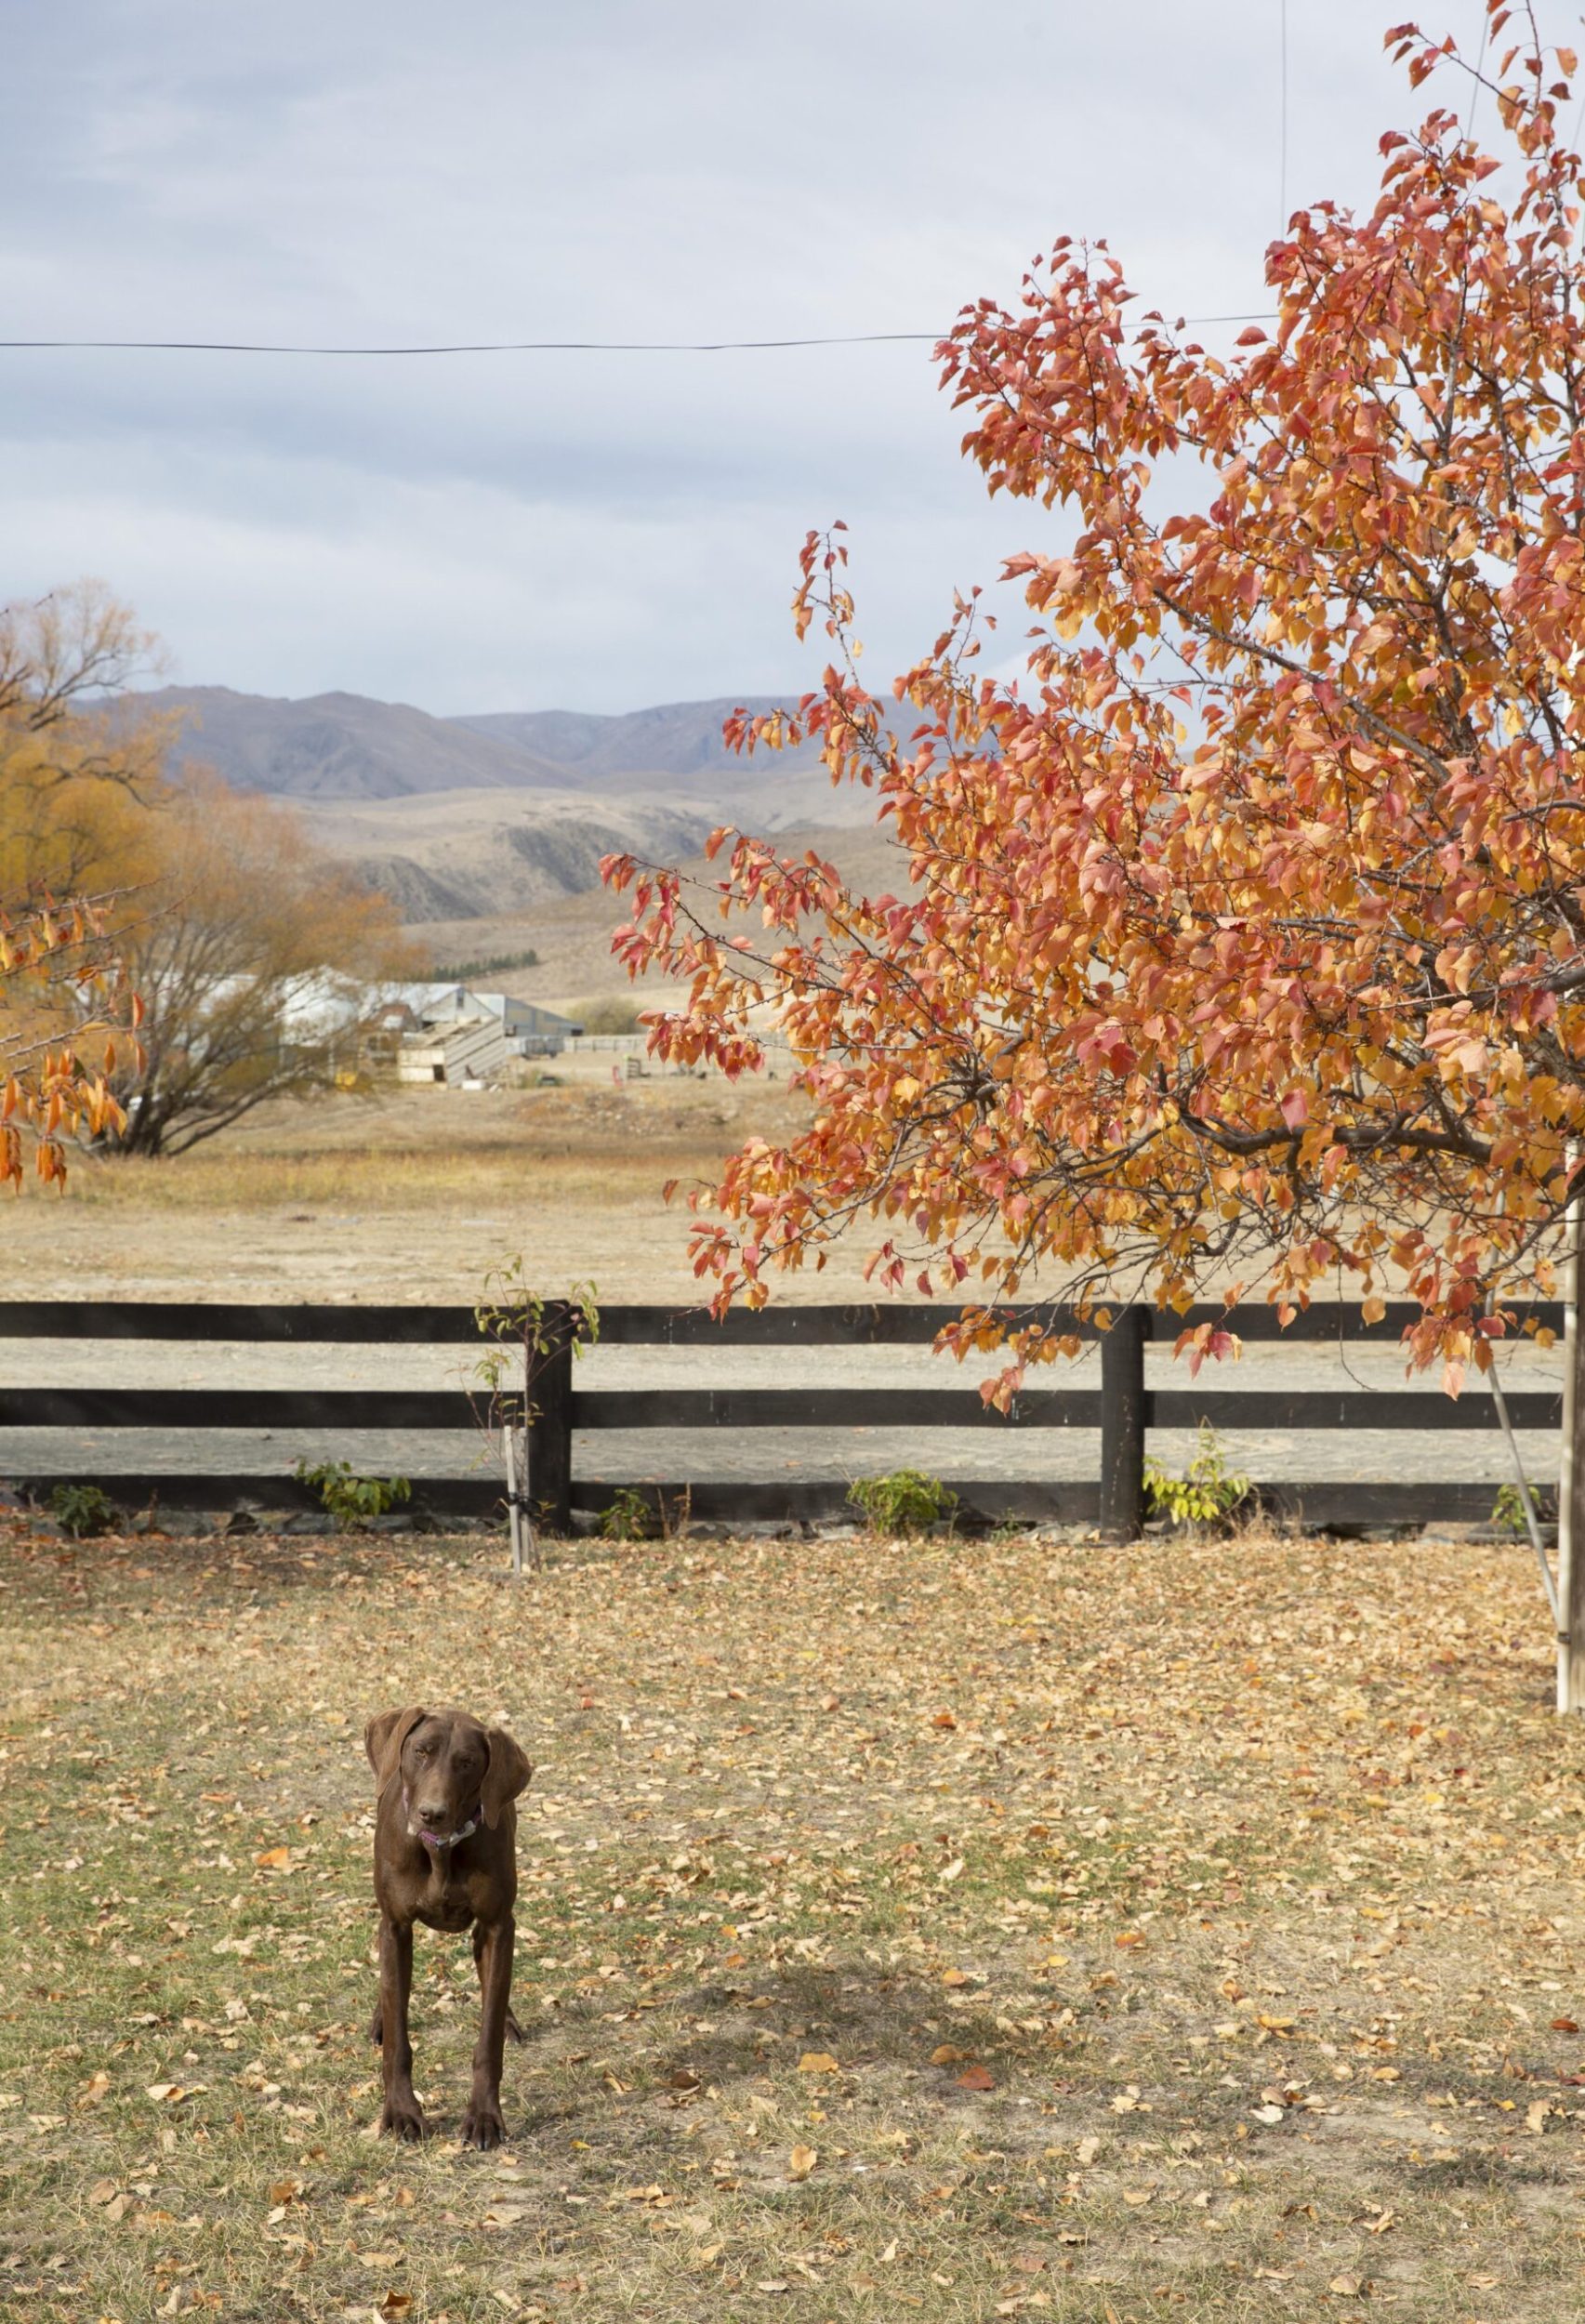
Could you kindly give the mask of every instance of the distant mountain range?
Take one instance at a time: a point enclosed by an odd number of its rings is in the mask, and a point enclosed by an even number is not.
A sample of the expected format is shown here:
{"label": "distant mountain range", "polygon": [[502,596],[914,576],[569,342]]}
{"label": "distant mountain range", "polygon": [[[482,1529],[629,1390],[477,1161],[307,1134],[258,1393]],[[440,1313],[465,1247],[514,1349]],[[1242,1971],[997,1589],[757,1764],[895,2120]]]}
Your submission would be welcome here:
{"label": "distant mountain range", "polygon": [[599,888],[599,862],[607,853],[629,853],[669,865],[698,854],[713,818],[632,796],[575,797],[562,791],[523,788],[413,793],[396,799],[299,801],[298,810],[323,852],[354,866],[363,882],[391,898],[407,923],[491,918]]}
{"label": "distant mountain range", "polygon": [[127,707],[182,712],[184,724],[174,764],[212,766],[233,788],[269,793],[300,808],[320,845],[392,898],[410,922],[497,917],[598,887],[601,854],[627,851],[667,863],[697,853],[709,829],[722,821],[771,834],[797,826],[858,826],[874,821],[874,794],[851,786],[835,792],[813,750],[740,757],[722,744],[721,726],[735,706],[763,713],[778,706],[773,696],[665,705],[612,717],[555,710],[444,718],[340,691],[295,701],[243,693],[221,687],[166,688],[131,697]]}
{"label": "distant mountain range", "polygon": [[[730,699],[662,706],[614,717],[552,710],[439,719],[416,708],[337,691],[296,701],[209,687],[163,688],[134,698],[140,706],[182,712],[186,722],[177,761],[210,764],[233,786],[303,800],[374,800],[455,789],[547,788],[580,791],[664,787],[671,791],[719,790],[721,776],[743,778],[746,764],[721,743],[722,723],[738,704]],[[774,697],[751,698],[743,706],[758,713],[776,707]]]}

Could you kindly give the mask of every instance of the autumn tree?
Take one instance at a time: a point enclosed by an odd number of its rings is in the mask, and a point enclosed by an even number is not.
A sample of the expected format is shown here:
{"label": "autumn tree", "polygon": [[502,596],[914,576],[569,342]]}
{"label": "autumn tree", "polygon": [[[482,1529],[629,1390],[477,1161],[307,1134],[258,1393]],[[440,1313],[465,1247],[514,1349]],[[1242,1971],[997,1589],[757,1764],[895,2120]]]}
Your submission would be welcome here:
{"label": "autumn tree", "polygon": [[[100,586],[89,583],[0,612],[0,914],[12,965],[0,961],[0,1058],[31,1059],[31,1079],[17,1071],[11,1141],[0,1155],[0,1169],[20,1163],[20,1133],[38,1129],[38,1166],[52,1177],[65,1170],[64,1136],[74,1129],[122,1154],[175,1154],[226,1127],[268,1097],[321,1089],[352,1041],[374,986],[410,967],[391,907],[315,852],[292,813],[266,799],[235,797],[212,777],[168,774],[178,720],[151,711],[128,687],[152,663],[154,642]],[[104,1016],[125,1023],[136,991],[143,1018],[139,1039],[102,1044]],[[99,1043],[97,1075],[73,1082],[88,1027]]]}
{"label": "autumn tree", "polygon": [[[764,1298],[768,1270],[814,1260],[855,1219],[878,1221],[878,1279],[1009,1299],[1040,1276],[1083,1302],[1107,1295],[1304,1301],[1318,1286],[1352,1282],[1371,1312],[1394,1278],[1421,1303],[1412,1359],[1486,1365],[1516,1300],[1548,1289],[1585,1115],[1585,361],[1580,163],[1558,131],[1576,59],[1526,34],[1503,54],[1512,11],[1493,1],[1485,73],[1501,150],[1486,152],[1445,102],[1414,132],[1383,137],[1380,197],[1366,218],[1325,201],[1297,214],[1264,262],[1276,314],[1222,358],[1157,313],[1137,319],[1119,261],[1063,239],[1025,280],[1014,311],[985,298],[966,310],[938,353],[988,487],[1048,511],[1048,538],[1009,561],[1039,621],[1021,684],[977,679],[974,600],[895,691],[926,713],[900,740],[855,676],[841,544],[810,537],[796,602],[799,630],[821,613],[839,654],[794,720],[737,723],[747,745],[820,738],[833,778],[871,784],[903,856],[899,895],[850,893],[829,864],[718,833],[719,887],[617,859],[608,876],[635,895],[618,946],[630,967],[690,979],[689,1005],[654,1022],[656,1050],[739,1070],[760,1058],[753,1012],[771,1008],[790,1035],[812,1116],[787,1144],[749,1143],[697,1197],[695,1261],[720,1301]],[[1414,86],[1461,63],[1406,25],[1388,37]],[[950,1340],[992,1339],[970,1312]]]}
{"label": "autumn tree", "polygon": [[139,1003],[130,991],[116,951],[106,936],[104,907],[79,898],[10,911],[0,907],[0,1183],[20,1191],[26,1180],[25,1154],[30,1143],[36,1177],[64,1191],[68,1174],[66,1141],[119,1134],[126,1119],[110,1084],[121,1056],[136,1059]]}
{"label": "autumn tree", "polygon": [[[112,851],[103,844],[112,799],[122,803],[153,771],[153,735],[120,736],[112,732],[106,699],[145,663],[149,643],[128,613],[95,584],[85,584],[0,610],[0,1182],[23,1187],[29,1148],[36,1176],[64,1189],[69,1140],[116,1135],[125,1121],[112,1077],[136,1064],[138,1004],[111,932],[116,906]],[[83,805],[97,795],[97,840],[87,843]]]}
{"label": "autumn tree", "polygon": [[39,601],[0,607],[0,892],[12,902],[112,888],[124,870],[128,825],[160,782],[178,722],[171,716],[127,715],[124,690],[154,665],[155,642],[101,584],[89,581],[52,592]]}
{"label": "autumn tree", "polygon": [[232,794],[213,778],[191,777],[151,807],[144,835],[146,878],[138,909],[119,931],[123,957],[146,1008],[140,1059],[116,1085],[128,1116],[119,1142],[125,1155],[176,1155],[231,1125],[268,1098],[320,1093],[332,1086],[337,1064],[354,1063],[360,1031],[386,980],[412,971],[392,907],[312,848],[297,817],[271,799]]}

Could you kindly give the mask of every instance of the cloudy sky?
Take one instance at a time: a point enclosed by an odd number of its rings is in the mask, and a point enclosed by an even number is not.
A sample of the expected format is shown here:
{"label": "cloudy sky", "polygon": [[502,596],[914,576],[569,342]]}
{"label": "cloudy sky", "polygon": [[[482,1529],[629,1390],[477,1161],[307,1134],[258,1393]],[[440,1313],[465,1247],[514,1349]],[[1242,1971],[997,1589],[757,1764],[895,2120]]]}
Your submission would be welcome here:
{"label": "cloudy sky", "polygon": [[[1026,260],[1060,232],[1107,237],[1148,304],[1197,315],[1262,309],[1261,250],[1283,218],[1281,0],[1146,0],[1098,8],[1092,0],[278,0],[248,9],[203,0],[10,0],[0,102],[0,337],[382,342],[538,338],[682,339],[939,330],[978,295],[1013,299]],[[870,670],[890,675],[934,636],[957,587],[993,582],[1002,556],[1050,536],[1037,511],[985,501],[923,344],[724,354],[532,354],[378,361],[169,354],[0,352],[0,597],[33,593],[83,574],[100,574],[165,637],[171,677],[286,695],[340,687],[447,711],[564,706],[603,709],[812,683],[818,654],[794,646],[786,607],[804,530],[846,519]],[[1379,131],[1426,110],[1381,59],[1380,33],[1412,0],[1288,0],[1287,199],[1371,197]],[[1426,28],[1478,45],[1477,0],[1427,0]],[[1543,28],[1563,38],[1578,11],[1542,0]]]}

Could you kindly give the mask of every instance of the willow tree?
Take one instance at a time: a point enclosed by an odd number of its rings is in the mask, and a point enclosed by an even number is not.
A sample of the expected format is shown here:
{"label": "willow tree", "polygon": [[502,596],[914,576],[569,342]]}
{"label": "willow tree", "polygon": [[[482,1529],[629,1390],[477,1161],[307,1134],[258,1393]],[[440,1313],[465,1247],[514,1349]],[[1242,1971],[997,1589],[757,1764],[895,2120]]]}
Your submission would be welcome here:
{"label": "willow tree", "polygon": [[313,847],[298,818],[279,801],[232,793],[214,778],[190,772],[180,787],[165,786],[151,799],[139,838],[143,876],[118,933],[122,955],[147,1010],[139,1055],[115,1084],[126,1116],[115,1150],[125,1155],[175,1157],[235,1124],[268,1100],[324,1095],[359,1060],[364,1027],[385,997],[389,981],[414,971],[392,905]]}

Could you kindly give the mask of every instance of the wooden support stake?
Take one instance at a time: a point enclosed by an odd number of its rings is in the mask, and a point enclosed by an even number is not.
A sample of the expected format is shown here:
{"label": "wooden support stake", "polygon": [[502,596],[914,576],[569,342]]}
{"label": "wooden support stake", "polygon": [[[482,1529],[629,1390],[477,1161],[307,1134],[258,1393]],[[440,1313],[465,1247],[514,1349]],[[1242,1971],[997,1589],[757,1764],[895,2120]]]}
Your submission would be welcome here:
{"label": "wooden support stake", "polygon": [[522,1473],[517,1455],[517,1430],[509,1417],[503,1423],[502,1434],[505,1462],[512,1575],[521,1579],[523,1569],[522,1527],[522,1490],[520,1480]]}
{"label": "wooden support stake", "polygon": [[541,1349],[527,1351],[525,1389],[527,1405],[526,1448],[527,1491],[541,1527],[555,1537],[571,1533],[573,1361],[579,1314],[568,1301],[546,1302],[540,1321]]}
{"label": "wooden support stake", "polygon": [[1102,1433],[1099,1523],[1103,1535],[1123,1542],[1139,1538],[1143,1527],[1146,1398],[1144,1380],[1144,1348],[1150,1327],[1149,1310],[1132,1305],[1117,1315],[1102,1340]]}
{"label": "wooden support stake", "polygon": [[1585,1448],[1578,1441],[1585,1419],[1585,1334],[1580,1331],[1578,1315],[1580,1208],[1578,1198],[1570,1204],[1566,1215],[1565,1371],[1559,1492],[1557,1659],[1556,1706],[1560,1715],[1585,1711]]}

